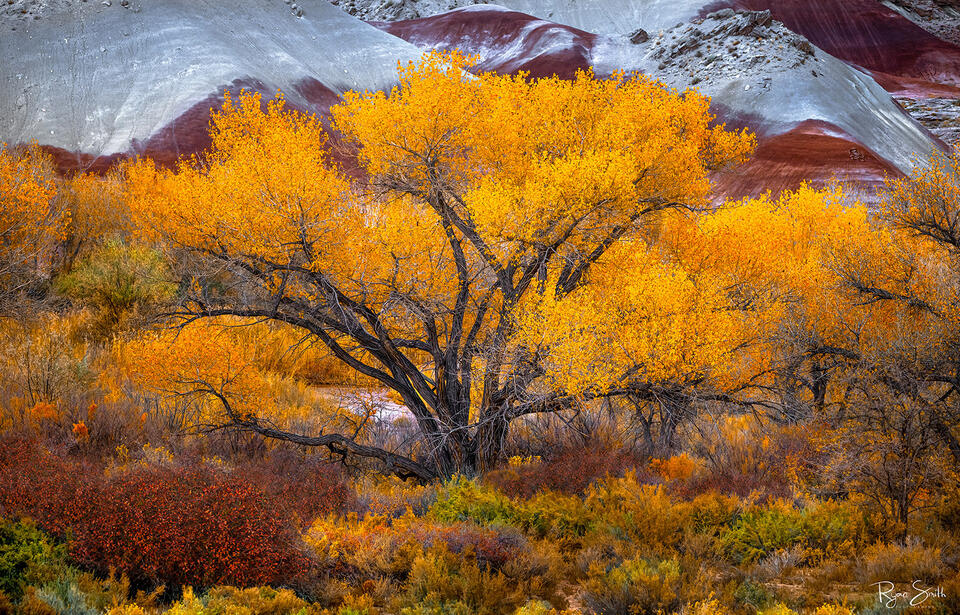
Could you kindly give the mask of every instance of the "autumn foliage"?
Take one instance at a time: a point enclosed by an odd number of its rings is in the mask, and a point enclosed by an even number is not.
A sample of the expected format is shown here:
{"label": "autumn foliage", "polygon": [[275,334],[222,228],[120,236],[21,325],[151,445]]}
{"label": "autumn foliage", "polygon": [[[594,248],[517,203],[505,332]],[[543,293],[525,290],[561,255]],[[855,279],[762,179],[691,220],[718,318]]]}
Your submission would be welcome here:
{"label": "autumn foliage", "polygon": [[[148,160],[126,161],[105,176],[57,177],[40,148],[0,148],[0,497],[2,575],[0,615],[14,607],[24,615],[211,615],[369,615],[752,614],[884,612],[873,584],[921,582],[947,589],[938,612],[959,612],[960,489],[960,156],[939,155],[886,186],[872,206],[858,201],[847,186],[810,187],[725,202],[711,192],[710,176],[749,157],[755,138],[718,125],[698,92],[674,92],[640,75],[539,79],[470,73],[471,62],[457,54],[431,55],[402,69],[391,92],[350,93],[322,119],[289,109],[283,97],[229,96],[212,118],[210,151],[166,169]],[[175,593],[149,594],[165,583]]]}
{"label": "autumn foliage", "polygon": [[24,515],[35,519],[42,529],[69,539],[71,558],[104,573],[115,568],[139,582],[204,586],[227,583],[246,585],[291,582],[306,572],[309,562],[301,547],[295,529],[321,511],[332,510],[344,503],[348,494],[334,471],[309,464],[281,474],[270,473],[269,466],[252,472],[232,472],[200,463],[156,464],[132,463],[128,467],[110,468],[64,459],[30,442],[5,439],[0,447],[0,509],[7,515]]}
{"label": "autumn foliage", "polygon": [[[644,395],[652,384],[668,381],[681,389],[703,380],[709,368],[739,345],[742,320],[712,278],[693,279],[659,247],[656,237],[666,215],[675,211],[699,211],[708,205],[709,172],[743,160],[753,148],[754,137],[713,124],[707,99],[691,91],[681,95],[637,74],[601,79],[582,72],[573,81],[467,74],[468,61],[457,55],[434,55],[400,70],[400,84],[389,93],[348,94],[331,112],[339,143],[359,162],[365,178],[353,183],[331,160],[320,120],[285,108],[282,96],[265,104],[255,94],[229,99],[212,120],[212,148],[203,158],[166,171],[147,161],[125,169],[134,235],[172,251],[187,251],[199,261],[179,310],[187,321],[225,316],[285,322],[328,348],[337,359],[395,393],[412,414],[423,437],[411,456],[377,453],[331,436],[314,441],[382,460],[396,472],[424,479],[492,466],[501,461],[503,436],[515,418],[569,407],[578,396],[603,397],[634,390]],[[229,401],[244,396],[242,379],[235,392],[199,377],[223,395],[218,398],[238,426],[277,437],[296,438],[265,427]],[[191,381],[174,368],[168,381]]]}

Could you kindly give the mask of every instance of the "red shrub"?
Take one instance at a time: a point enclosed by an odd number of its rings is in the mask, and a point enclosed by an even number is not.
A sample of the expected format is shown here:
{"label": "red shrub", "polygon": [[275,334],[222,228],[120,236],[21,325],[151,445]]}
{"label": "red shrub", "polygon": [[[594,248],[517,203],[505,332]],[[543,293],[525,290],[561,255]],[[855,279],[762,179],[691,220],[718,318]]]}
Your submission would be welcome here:
{"label": "red shrub", "polygon": [[486,473],[483,481],[511,496],[527,498],[540,491],[551,490],[569,494],[582,493],[591,482],[609,475],[619,476],[629,469],[646,470],[642,457],[627,449],[593,448],[585,446],[582,447],[567,447],[555,453],[543,462],[526,464],[515,467],[506,467]]}
{"label": "red shrub", "polygon": [[176,469],[142,468],[85,489],[85,501],[77,503],[71,525],[74,536],[70,550],[75,559],[100,568],[114,567],[134,577],[175,584],[193,584],[205,586],[216,584],[254,585],[286,582],[304,572],[308,562],[298,549],[290,521],[262,490],[246,482],[199,467]]}
{"label": "red shrub", "polygon": [[303,527],[307,526],[316,518],[340,510],[352,507],[354,493],[349,487],[338,467],[315,457],[302,457],[281,449],[273,452],[267,460],[251,462],[238,469],[238,473],[252,483],[257,485],[280,507]]}
{"label": "red shrub", "polygon": [[[33,516],[41,527],[58,535],[70,535],[71,556],[85,565],[105,571],[112,566],[139,581],[206,586],[217,584],[249,585],[288,584],[308,569],[309,561],[300,548],[297,520],[326,512],[344,501],[348,491],[335,471],[312,464],[287,476],[272,475],[266,470],[220,471],[198,463],[182,466],[159,467],[136,464],[121,472],[105,476],[103,468],[58,457],[30,442],[0,441],[0,514]],[[320,498],[326,498],[314,513],[309,510]]]}

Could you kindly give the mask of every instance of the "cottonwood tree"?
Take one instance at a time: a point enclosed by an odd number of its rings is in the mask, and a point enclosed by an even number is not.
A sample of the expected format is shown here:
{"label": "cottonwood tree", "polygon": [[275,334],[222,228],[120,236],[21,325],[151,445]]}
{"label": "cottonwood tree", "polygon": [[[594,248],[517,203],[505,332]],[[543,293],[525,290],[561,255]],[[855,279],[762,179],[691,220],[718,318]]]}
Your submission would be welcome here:
{"label": "cottonwood tree", "polygon": [[838,346],[850,366],[843,375],[844,395],[836,417],[840,441],[848,444],[845,454],[838,452],[834,475],[852,482],[884,506],[898,523],[898,538],[905,541],[913,511],[931,503],[929,495],[955,479],[955,470],[960,461],[960,156],[936,155],[929,166],[918,169],[911,177],[891,181],[868,242],[837,250],[833,264],[839,278],[839,290],[862,320],[857,339]]}
{"label": "cottonwood tree", "polygon": [[22,306],[24,294],[49,280],[54,249],[62,238],[69,221],[69,215],[57,200],[58,188],[52,160],[37,145],[13,147],[0,143],[0,315]]}
{"label": "cottonwood tree", "polygon": [[[751,306],[758,335],[738,365],[750,365],[745,380],[753,387],[754,405],[769,419],[820,424],[831,436],[825,445],[829,461],[816,472],[846,489],[861,491],[881,504],[897,523],[901,539],[907,530],[911,513],[924,503],[922,498],[950,475],[944,468],[960,463],[960,259],[960,159],[939,157],[910,177],[892,181],[877,212],[847,198],[838,187],[823,192],[804,187],[773,200],[765,196],[697,218],[695,223],[680,227],[673,242],[686,271],[696,273],[698,268],[724,278],[735,302]],[[751,364],[745,357],[759,353],[765,356]]]}
{"label": "cottonwood tree", "polygon": [[232,407],[228,380],[197,382],[181,374],[181,380],[220,399],[232,424],[267,436],[382,460],[391,472],[423,478],[480,470],[497,462],[510,422],[530,414],[560,411],[605,395],[655,395],[659,389],[697,386],[740,339],[729,332],[743,325],[728,307],[728,297],[710,276],[689,276],[657,242],[663,217],[707,207],[708,172],[742,160],[753,149],[753,137],[712,124],[707,99],[694,92],[679,94],[641,76],[618,75],[602,81],[585,72],[570,81],[466,74],[462,57],[433,55],[400,71],[399,85],[388,93],[349,94],[331,113],[337,138],[359,169],[349,177],[331,160],[319,120],[286,109],[280,97],[263,109],[257,96],[244,95],[213,116],[211,151],[171,173],[144,162],[126,170],[130,207],[140,234],[192,264],[194,281],[178,312],[183,321],[224,317],[281,322],[301,329],[345,364],[396,393],[414,417],[421,436],[419,447],[405,455],[370,446],[344,433],[303,434],[284,431],[257,416],[255,406]]}

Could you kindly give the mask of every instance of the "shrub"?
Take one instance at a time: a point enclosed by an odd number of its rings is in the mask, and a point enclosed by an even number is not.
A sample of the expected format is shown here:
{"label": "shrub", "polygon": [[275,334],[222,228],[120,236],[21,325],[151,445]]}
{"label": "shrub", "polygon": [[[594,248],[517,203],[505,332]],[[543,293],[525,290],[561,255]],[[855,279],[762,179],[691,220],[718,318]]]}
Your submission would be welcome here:
{"label": "shrub", "polygon": [[944,572],[940,549],[927,547],[917,542],[910,543],[906,545],[886,544],[878,542],[866,548],[863,554],[861,578],[868,583],[883,581],[910,583],[917,579],[929,582],[940,579]]}
{"label": "shrub", "polygon": [[716,598],[704,601],[695,603],[687,609],[683,611],[683,615],[732,615],[732,611],[724,606]]}
{"label": "shrub", "polygon": [[319,516],[341,511],[353,507],[354,495],[339,467],[316,456],[295,455],[281,449],[272,452],[267,459],[242,464],[234,471],[235,475],[243,476],[244,480],[260,488],[273,504],[296,520],[298,527],[305,527]]}
{"label": "shrub", "polygon": [[[270,487],[267,476],[212,468],[200,463],[182,465],[133,463],[105,474],[102,467],[60,458],[26,442],[8,442],[0,448],[0,505],[10,513],[33,516],[40,527],[62,536],[71,531],[70,553],[78,562],[104,573],[113,568],[129,575],[136,582],[209,585],[224,583],[251,585],[295,582],[310,564],[300,547],[295,515],[309,515],[302,504],[292,501],[298,491],[280,475]],[[305,471],[303,475],[294,474],[293,479],[305,479],[300,489],[314,489],[316,485],[331,484],[330,489],[318,489],[318,496],[331,495],[331,506],[346,492],[335,475]]]}
{"label": "shrub", "polygon": [[78,263],[70,273],[57,279],[56,284],[58,291],[94,309],[97,314],[92,328],[97,337],[108,337],[122,327],[130,317],[149,310],[171,298],[176,290],[176,285],[171,282],[169,268],[158,251],[143,246],[131,245],[115,239],[98,246],[89,256]]}
{"label": "shrub", "polygon": [[60,578],[36,591],[34,597],[47,605],[58,615],[100,615],[100,611],[88,604],[87,596],[71,578]]}
{"label": "shrub", "polygon": [[584,535],[594,523],[589,511],[580,498],[553,492],[543,492],[527,502],[518,502],[508,497],[494,488],[471,480],[455,478],[444,485],[438,492],[430,511],[431,518],[446,523],[469,520],[481,525],[507,525],[517,528],[531,536],[561,538]]}
{"label": "shrub", "polygon": [[726,555],[736,562],[742,564],[753,563],[776,551],[789,548],[800,541],[802,529],[796,516],[777,509],[747,511],[736,521],[732,527],[721,535],[720,542]]}
{"label": "shrub", "polygon": [[355,573],[358,577],[367,578],[386,575],[399,579],[406,578],[416,557],[424,550],[442,548],[456,554],[471,555],[483,569],[498,569],[506,563],[521,558],[527,546],[526,540],[515,528],[499,527],[482,527],[470,522],[457,522],[450,524],[439,524],[430,520],[407,515],[396,519],[384,516],[368,515],[361,519],[355,513],[344,517],[332,516],[318,519],[303,538],[314,549],[318,561],[333,570]]}
{"label": "shrub", "polygon": [[548,615],[555,614],[556,611],[550,603],[539,600],[531,600],[517,610],[513,615]]}
{"label": "shrub", "polygon": [[691,452],[703,462],[703,467],[698,467],[686,481],[673,481],[671,488],[688,497],[712,491],[745,497],[752,493],[760,493],[775,497],[790,497],[796,468],[795,460],[802,459],[814,464],[817,439],[808,426],[794,426],[772,427],[756,420],[752,414],[726,415],[719,419],[703,421],[693,433],[690,444]]}
{"label": "shrub", "polygon": [[527,525],[528,516],[522,508],[506,496],[492,488],[483,486],[475,481],[457,477],[445,484],[430,510],[431,516],[439,521],[448,523],[469,520],[482,524],[498,523],[523,527]]}
{"label": "shrub", "polygon": [[[228,586],[217,586],[198,596],[190,586],[184,588],[182,597],[165,611],[165,615],[313,615],[319,612],[316,607],[297,597],[294,592],[288,589],[276,589],[269,587],[255,587],[244,589]],[[139,604],[126,604],[109,610],[107,615],[145,615],[145,610]]]}
{"label": "shrub", "polygon": [[344,601],[337,610],[337,615],[378,615],[379,611],[376,607],[373,598],[365,594],[359,596],[349,595],[345,597]]}
{"label": "shrub", "polygon": [[528,498],[538,493],[550,491],[566,494],[581,494],[594,482],[609,476],[622,476],[626,471],[642,467],[643,458],[629,450],[608,447],[564,446],[542,461],[509,466],[489,472],[484,477],[484,482],[511,496]]}
{"label": "shrub", "polygon": [[819,560],[845,558],[850,558],[861,551],[870,536],[864,511],[861,507],[851,502],[824,501],[811,504],[802,509],[799,519],[803,543],[807,548],[808,556]]}
{"label": "shrub", "polygon": [[631,472],[622,478],[610,478],[595,484],[588,490],[585,503],[598,529],[602,528],[616,537],[643,548],[647,553],[665,556],[673,551],[681,541],[685,527],[689,525],[690,508],[688,504],[675,502],[662,486],[641,484]]}
{"label": "shrub", "polygon": [[746,580],[738,586],[734,594],[734,598],[741,604],[759,610],[769,605],[772,599],[771,595],[763,585]]}
{"label": "shrub", "polygon": [[604,570],[600,565],[594,565],[584,586],[583,597],[584,604],[593,611],[605,615],[656,615],[663,612],[674,612],[681,606],[681,571],[679,563],[673,559],[656,562],[641,558],[635,558],[609,570]]}
{"label": "shrub", "polygon": [[7,594],[0,589],[0,615],[14,615],[14,607],[13,603],[7,595]]}
{"label": "shrub", "polygon": [[49,604],[38,596],[38,588],[31,586],[25,589],[24,595],[18,605],[17,610],[18,615],[58,615],[57,611]]}
{"label": "shrub", "polygon": [[853,610],[847,607],[840,605],[823,605],[814,610],[814,615],[853,615]]}
{"label": "shrub", "polygon": [[216,474],[202,467],[165,469],[149,467],[135,470],[85,490],[85,501],[78,503],[71,525],[74,535],[71,552],[76,559],[104,571],[111,567],[124,571],[135,579],[179,585],[188,583],[206,586],[226,582],[244,585],[288,582],[302,573],[307,565],[306,558],[297,550],[289,519],[277,509],[263,491],[244,481]]}
{"label": "shrub", "polygon": [[736,498],[714,493],[698,495],[689,504],[690,527],[698,533],[713,536],[717,536],[735,522],[741,512],[741,502]]}
{"label": "shrub", "polygon": [[511,591],[506,577],[502,574],[482,570],[475,562],[455,555],[444,549],[434,548],[414,560],[404,591],[399,601],[402,615],[453,613],[468,615],[510,615],[528,599],[521,592]]}
{"label": "shrub", "polygon": [[419,485],[391,476],[365,477],[353,485],[357,493],[357,503],[359,512],[397,517],[401,516],[408,511],[421,516],[425,514],[436,499],[436,488],[432,485]]}
{"label": "shrub", "polygon": [[14,522],[0,519],[0,591],[14,601],[19,600],[26,586],[41,584],[53,580],[65,566],[66,550],[63,545],[57,544],[31,521]]}
{"label": "shrub", "polygon": [[276,589],[269,587],[259,587],[243,589],[226,586],[218,586],[209,590],[204,597],[205,608],[203,613],[211,615],[219,614],[270,615],[285,615],[289,613],[305,614],[313,610],[309,604],[296,596],[294,592],[288,589]]}

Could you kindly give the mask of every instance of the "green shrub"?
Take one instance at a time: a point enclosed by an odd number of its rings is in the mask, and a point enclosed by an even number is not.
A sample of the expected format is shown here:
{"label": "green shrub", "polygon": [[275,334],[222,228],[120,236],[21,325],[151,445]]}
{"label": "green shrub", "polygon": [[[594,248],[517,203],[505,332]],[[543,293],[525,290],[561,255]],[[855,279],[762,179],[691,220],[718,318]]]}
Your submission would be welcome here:
{"label": "green shrub", "polygon": [[483,525],[495,524],[512,525],[521,529],[528,529],[534,521],[528,513],[504,495],[492,488],[480,485],[477,481],[456,477],[444,485],[430,509],[430,513],[437,521],[448,523],[463,521],[471,521]]}
{"label": "green shrub", "polygon": [[68,577],[63,577],[55,580],[35,592],[35,597],[50,606],[57,615],[100,615],[101,611],[90,605],[86,594],[80,589],[75,580]]}
{"label": "green shrub", "polygon": [[740,501],[736,498],[715,493],[709,493],[696,496],[690,504],[690,527],[697,533],[712,536],[717,536],[734,523],[741,511]]}
{"label": "green shrub", "polygon": [[167,264],[160,253],[148,247],[129,244],[119,240],[109,240],[95,249],[91,255],[76,265],[72,272],[57,279],[56,286],[59,292],[93,309],[96,313],[95,331],[102,336],[107,336],[123,326],[127,319],[136,314],[146,312],[170,299],[176,291],[176,286],[170,280],[171,275]]}
{"label": "green shrub", "polygon": [[525,520],[528,532],[541,537],[547,536],[554,539],[571,539],[583,536],[597,526],[597,519],[587,507],[580,497],[560,494],[556,492],[542,492],[527,502],[525,507],[527,514]]}
{"label": "green shrub", "polygon": [[769,606],[772,601],[772,597],[765,587],[761,584],[747,580],[738,586],[734,594],[734,598],[741,604],[759,610]]}
{"label": "green shrub", "polygon": [[867,528],[867,521],[863,508],[849,502],[824,501],[810,505],[802,510],[799,519],[803,543],[807,550],[808,560],[816,559],[821,561],[855,557],[872,538]]}
{"label": "green shrub", "polygon": [[26,520],[15,522],[0,519],[0,590],[15,602],[21,598],[25,587],[29,585],[40,585],[54,580],[66,567],[66,546],[54,542],[48,535],[38,529],[32,521]]}
{"label": "green shrub", "polygon": [[436,499],[429,512],[435,520],[444,523],[452,523],[460,521],[471,521],[481,525],[502,525],[515,527],[529,535],[536,537],[566,538],[582,536],[595,525],[594,515],[579,497],[560,494],[555,492],[544,492],[525,502],[517,502],[492,487],[470,480],[459,477],[446,483],[437,495]]}
{"label": "green shrub", "polygon": [[801,541],[802,529],[798,516],[776,509],[745,512],[731,528],[720,535],[720,543],[725,554],[737,563],[746,564],[755,562],[769,554],[779,550],[788,548]]}

